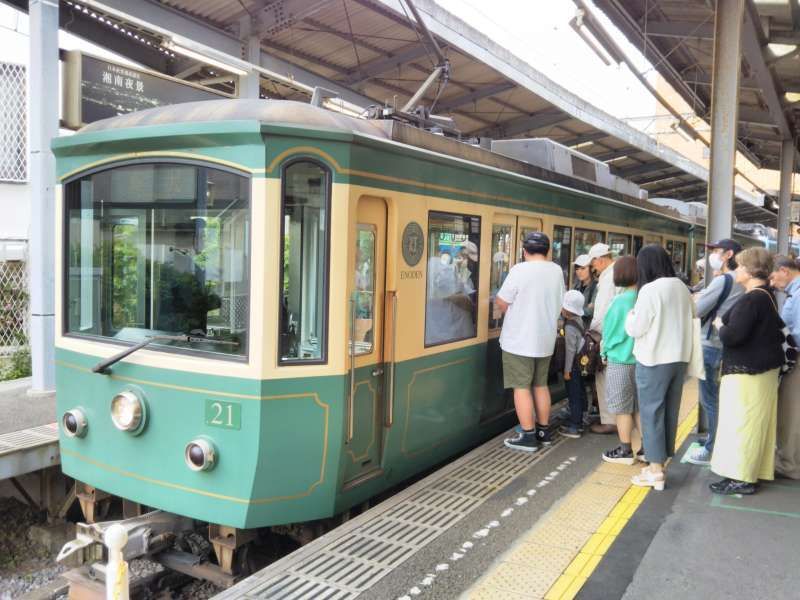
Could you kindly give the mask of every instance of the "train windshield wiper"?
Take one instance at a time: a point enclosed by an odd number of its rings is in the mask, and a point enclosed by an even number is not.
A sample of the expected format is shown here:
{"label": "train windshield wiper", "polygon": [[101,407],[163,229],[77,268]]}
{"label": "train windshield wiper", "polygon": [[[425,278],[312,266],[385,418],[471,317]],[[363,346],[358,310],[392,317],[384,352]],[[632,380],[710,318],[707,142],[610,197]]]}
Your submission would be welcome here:
{"label": "train windshield wiper", "polygon": [[108,373],[109,369],[112,365],[140,349],[145,347],[155,342],[164,341],[168,341],[189,343],[198,342],[221,345],[238,346],[238,342],[222,340],[210,339],[200,330],[195,330],[187,334],[169,335],[155,335],[146,337],[144,340],[127,349],[100,362],[92,368],[92,373]]}

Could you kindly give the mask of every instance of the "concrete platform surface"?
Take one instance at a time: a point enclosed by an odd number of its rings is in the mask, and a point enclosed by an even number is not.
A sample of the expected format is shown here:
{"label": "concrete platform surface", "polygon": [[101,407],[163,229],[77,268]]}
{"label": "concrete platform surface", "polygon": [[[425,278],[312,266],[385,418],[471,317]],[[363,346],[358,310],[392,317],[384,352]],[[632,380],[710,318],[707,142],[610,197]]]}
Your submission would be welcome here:
{"label": "concrete platform surface", "polygon": [[[800,536],[800,481],[781,479],[762,483],[760,491],[752,496],[718,496],[711,493],[707,485],[721,478],[708,469],[676,461],[669,469],[668,490],[660,494],[651,492],[577,597],[583,600],[621,597],[627,600],[652,600],[680,598],[684,600],[758,598],[779,600],[800,598],[800,556],[798,552]],[[689,448],[687,441],[680,456]]]}
{"label": "concrete platform surface", "polygon": [[40,426],[56,421],[56,414],[55,393],[51,394],[29,397],[27,392],[31,385],[30,377],[0,383],[0,434],[8,433]]}

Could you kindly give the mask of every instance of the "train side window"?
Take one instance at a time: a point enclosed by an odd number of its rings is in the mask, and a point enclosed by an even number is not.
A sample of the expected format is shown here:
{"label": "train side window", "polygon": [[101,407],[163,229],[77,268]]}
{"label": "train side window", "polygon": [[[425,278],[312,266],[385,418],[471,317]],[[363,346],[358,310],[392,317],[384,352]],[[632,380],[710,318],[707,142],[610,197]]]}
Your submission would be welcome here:
{"label": "train side window", "polygon": [[480,237],[480,217],[431,211],[429,215],[428,231],[429,239],[428,249],[425,347],[477,337],[477,301]]}
{"label": "train side window", "polygon": [[513,253],[514,226],[506,224],[494,224],[492,232],[492,243],[491,248],[492,256],[490,284],[489,330],[502,328],[503,315],[495,305],[495,297],[510,269],[511,263],[511,257]]}
{"label": "train side window", "polygon": [[605,233],[602,231],[586,229],[575,228],[574,233],[575,256],[579,256],[582,254],[587,254],[589,250],[594,244],[604,242],[605,240]]}
{"label": "train side window", "polygon": [[608,238],[608,243],[613,255],[617,257],[622,256],[629,255],[631,247],[631,239],[629,235],[614,233],[609,233]]}
{"label": "train side window", "polygon": [[572,248],[572,228],[568,226],[555,225],[553,229],[552,256],[552,260],[561,267],[564,275],[565,285],[569,286],[570,275],[572,268],[571,252]]}
{"label": "train side window", "polygon": [[355,304],[355,346],[354,350],[356,355],[371,354],[373,347],[373,335],[375,296],[375,255],[376,233],[374,226],[370,225],[358,224],[356,250],[355,275],[353,300]]}
{"label": "train side window", "polygon": [[329,237],[330,176],[328,170],[319,164],[311,161],[298,161],[285,166],[282,175],[281,249],[280,308],[280,338],[279,358],[281,363],[304,362],[311,361],[322,362],[326,360],[326,340],[327,276]]}
{"label": "train side window", "polygon": [[666,244],[666,249],[671,258],[676,274],[685,273],[685,262],[686,246],[685,242],[672,240],[668,240]]}
{"label": "train side window", "polygon": [[638,256],[639,251],[641,250],[644,245],[644,237],[635,235],[633,238],[633,256]]}

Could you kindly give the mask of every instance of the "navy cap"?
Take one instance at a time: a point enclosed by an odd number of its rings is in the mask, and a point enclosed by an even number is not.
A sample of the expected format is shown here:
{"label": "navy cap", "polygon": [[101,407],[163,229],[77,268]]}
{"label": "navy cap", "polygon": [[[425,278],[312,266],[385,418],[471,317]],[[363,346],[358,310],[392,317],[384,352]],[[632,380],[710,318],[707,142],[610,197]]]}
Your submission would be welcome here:
{"label": "navy cap", "polygon": [[540,231],[534,231],[527,233],[523,241],[523,245],[546,245],[549,247],[550,242],[548,236],[544,233]]}
{"label": "navy cap", "polygon": [[720,248],[726,251],[732,251],[734,255],[740,253],[743,249],[742,245],[733,239],[725,238],[713,243],[707,244],[706,243],[706,247],[710,249],[716,249]]}

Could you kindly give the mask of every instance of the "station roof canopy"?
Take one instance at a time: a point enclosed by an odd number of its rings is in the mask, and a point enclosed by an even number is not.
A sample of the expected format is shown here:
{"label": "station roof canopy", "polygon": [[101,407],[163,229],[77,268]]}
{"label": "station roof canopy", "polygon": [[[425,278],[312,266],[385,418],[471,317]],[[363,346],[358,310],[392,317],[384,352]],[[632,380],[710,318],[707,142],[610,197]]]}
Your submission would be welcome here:
{"label": "station roof canopy", "polygon": [[[232,56],[241,57],[247,34],[258,37],[261,53],[261,66],[284,77],[271,78],[262,72],[261,89],[266,97],[295,99],[308,98],[308,90],[290,84],[294,80],[335,90],[347,101],[365,107],[371,104],[403,106],[436,66],[436,58],[405,4],[397,0],[90,0],[80,1],[61,0],[63,28],[113,49],[117,40],[132,51],[128,55],[153,68],[197,82],[226,85],[209,65],[194,64],[162,48],[168,40],[188,39]],[[492,40],[429,0],[412,0],[450,63],[450,82],[440,90],[434,84],[424,100],[429,106],[438,92],[434,114],[451,116],[464,136],[496,138],[547,137],[608,163],[614,173],[646,188],[651,196],[704,201],[709,171],[560,86]],[[775,212],[763,207],[763,197],[738,188],[735,209],[738,220],[775,225]],[[149,42],[139,49],[115,25]],[[27,9],[27,0],[11,0],[11,4]]]}
{"label": "station roof canopy", "polygon": [[[781,140],[794,139],[796,145],[800,118],[800,2],[796,0],[746,0],[741,42],[743,61],[740,83],[738,114],[738,145],[760,166],[779,170]],[[637,0],[594,0],[596,4],[636,47],[641,48],[658,71],[695,111],[697,115],[710,122],[714,40],[715,2],[708,0],[651,0],[644,2]]]}

